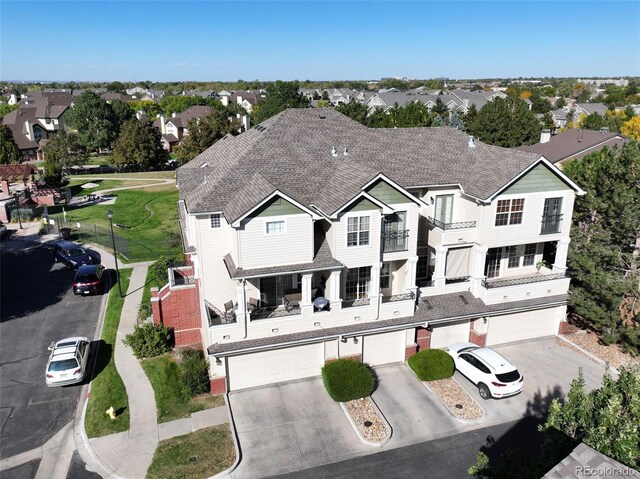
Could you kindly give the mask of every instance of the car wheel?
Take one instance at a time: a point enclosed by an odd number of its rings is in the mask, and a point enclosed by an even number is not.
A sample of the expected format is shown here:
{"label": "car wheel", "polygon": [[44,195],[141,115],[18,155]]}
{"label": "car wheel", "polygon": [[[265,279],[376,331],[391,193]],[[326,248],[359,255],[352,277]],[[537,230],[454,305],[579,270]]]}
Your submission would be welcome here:
{"label": "car wheel", "polygon": [[492,397],[489,388],[483,383],[478,384],[478,389],[480,397],[485,400],[489,399]]}

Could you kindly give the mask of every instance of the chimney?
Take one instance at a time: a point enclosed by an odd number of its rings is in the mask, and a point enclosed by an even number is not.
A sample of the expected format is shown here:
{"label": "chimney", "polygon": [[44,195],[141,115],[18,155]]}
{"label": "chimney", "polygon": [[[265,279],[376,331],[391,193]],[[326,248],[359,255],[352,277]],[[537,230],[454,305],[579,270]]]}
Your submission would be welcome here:
{"label": "chimney", "polygon": [[34,141],[35,141],[34,138],[33,126],[30,120],[25,120],[26,135],[29,140]]}
{"label": "chimney", "polygon": [[239,95],[237,97],[237,103],[240,105],[242,105],[243,99],[243,97]]}
{"label": "chimney", "polygon": [[469,137],[468,147],[471,148],[475,148],[476,146],[474,141],[474,137],[472,136]]}
{"label": "chimney", "polygon": [[242,118],[242,123],[245,131],[248,131],[250,128],[250,119],[248,115],[243,115]]}
{"label": "chimney", "polygon": [[1,188],[2,192],[6,195],[11,195],[10,191],[9,182],[8,180],[3,180],[1,183]]}
{"label": "chimney", "polygon": [[175,118],[176,116],[176,112],[172,112],[172,118]]}
{"label": "chimney", "polygon": [[546,128],[542,130],[540,139],[540,143],[546,143],[550,141],[551,135],[550,129],[546,129]]}

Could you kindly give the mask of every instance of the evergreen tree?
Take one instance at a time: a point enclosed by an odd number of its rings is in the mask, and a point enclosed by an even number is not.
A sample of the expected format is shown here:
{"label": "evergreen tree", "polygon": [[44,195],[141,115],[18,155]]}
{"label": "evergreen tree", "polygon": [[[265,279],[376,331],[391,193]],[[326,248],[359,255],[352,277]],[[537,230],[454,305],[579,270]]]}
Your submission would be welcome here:
{"label": "evergreen tree", "polygon": [[21,158],[21,154],[15,142],[11,129],[7,126],[1,123],[0,124],[0,164],[20,163]]}
{"label": "evergreen tree", "polygon": [[282,111],[289,108],[310,108],[309,102],[299,91],[299,84],[297,81],[289,82],[277,81],[267,87],[267,94],[265,100],[254,113],[254,120],[256,124],[260,123]]}
{"label": "evergreen tree", "polygon": [[551,129],[555,127],[555,122],[552,113],[548,111],[548,112],[545,113],[541,119],[541,123],[542,127],[547,129]]}
{"label": "evergreen tree", "polygon": [[437,99],[433,108],[432,107],[432,112],[442,117],[446,117],[447,116],[449,111],[447,105],[443,102],[441,98],[437,98]]}
{"label": "evergreen tree", "polygon": [[600,115],[596,112],[588,115],[580,122],[580,127],[585,129],[599,131],[603,127],[608,126],[606,118]]}
{"label": "evergreen tree", "polygon": [[473,133],[482,141],[489,144],[505,147],[513,147],[537,142],[540,136],[541,126],[535,115],[529,110],[527,105],[523,100],[512,97],[498,98],[485,104],[478,113],[471,126]]}
{"label": "evergreen tree", "polygon": [[347,103],[336,106],[335,110],[362,124],[365,124],[368,112],[368,109],[366,105],[361,103],[354,99],[352,99]]}

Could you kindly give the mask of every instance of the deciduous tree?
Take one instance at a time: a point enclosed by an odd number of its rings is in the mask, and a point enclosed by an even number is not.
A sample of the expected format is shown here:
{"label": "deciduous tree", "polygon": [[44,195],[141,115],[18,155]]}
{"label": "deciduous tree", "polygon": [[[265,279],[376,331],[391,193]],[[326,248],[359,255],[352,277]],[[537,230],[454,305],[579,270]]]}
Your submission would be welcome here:
{"label": "deciduous tree", "polygon": [[180,113],[186,110],[192,106],[201,105],[206,105],[206,99],[202,97],[196,96],[170,95],[162,98],[159,103],[160,108],[165,115],[169,117],[173,113]]}
{"label": "deciduous tree", "polygon": [[143,123],[135,119],[126,121],[116,142],[112,158],[113,164],[117,166],[129,165],[133,165],[143,170],[160,167],[169,160],[169,155],[162,145],[160,131],[150,123]]}
{"label": "deciduous tree", "polygon": [[510,97],[498,98],[485,104],[478,113],[471,127],[474,134],[482,141],[489,144],[505,147],[513,147],[538,142],[540,134],[541,127],[537,118],[528,108],[527,104],[521,99]]}
{"label": "deciduous tree", "polygon": [[47,142],[43,149],[45,162],[44,167],[44,175],[46,183],[51,186],[59,186],[62,180],[64,168],[84,164],[88,159],[87,149],[82,142],[78,134],[73,132],[69,133],[62,130],[52,134],[48,137]]}
{"label": "deciduous tree", "polygon": [[640,115],[632,118],[628,121],[623,124],[620,130],[622,134],[630,138],[635,140],[640,141]]}
{"label": "deciduous tree", "polygon": [[298,92],[300,84],[296,81],[291,82],[277,81],[267,87],[267,94],[265,99],[258,110],[253,114],[255,123],[260,123],[267,119],[288,108],[310,108],[309,101],[303,95]]}
{"label": "deciduous tree", "polygon": [[197,121],[196,119],[190,120],[188,124],[189,135],[184,138],[180,146],[176,151],[177,159],[183,164],[191,160],[208,148],[221,138],[227,134],[236,132],[236,125],[230,121],[226,112],[222,110],[217,110],[210,115]]}
{"label": "deciduous tree", "polygon": [[335,109],[339,112],[360,123],[365,124],[368,112],[368,108],[365,104],[361,103],[354,99],[350,99],[349,103],[339,104]]}
{"label": "deciduous tree", "polygon": [[113,100],[111,106],[113,113],[114,121],[117,133],[119,134],[121,130],[123,124],[127,121],[135,118],[135,113],[128,104],[123,102],[120,100]]}
{"label": "deciduous tree", "polygon": [[95,93],[91,91],[85,91],[75,102],[73,107],[67,109],[64,115],[66,123],[77,131],[80,137],[80,141],[84,144],[86,148],[92,151],[97,151],[102,148],[109,148],[116,137],[117,133],[116,123],[111,106],[105,100]]}

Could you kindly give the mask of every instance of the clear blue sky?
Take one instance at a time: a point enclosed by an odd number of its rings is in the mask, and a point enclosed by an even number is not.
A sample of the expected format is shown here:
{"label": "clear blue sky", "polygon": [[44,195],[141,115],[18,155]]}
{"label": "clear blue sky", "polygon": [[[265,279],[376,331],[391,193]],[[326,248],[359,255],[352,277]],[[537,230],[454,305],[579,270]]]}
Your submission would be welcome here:
{"label": "clear blue sky", "polygon": [[0,1],[0,80],[88,81],[193,81],[375,79],[387,76],[467,78],[549,76],[601,76],[640,75],[640,1],[611,1],[463,2],[324,2],[246,2],[126,1],[116,2]]}

